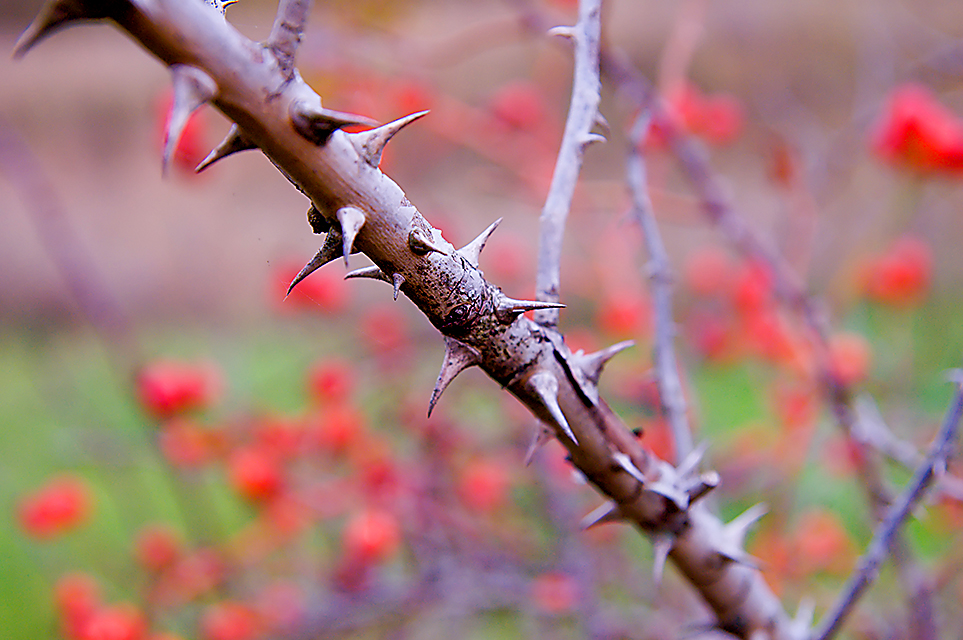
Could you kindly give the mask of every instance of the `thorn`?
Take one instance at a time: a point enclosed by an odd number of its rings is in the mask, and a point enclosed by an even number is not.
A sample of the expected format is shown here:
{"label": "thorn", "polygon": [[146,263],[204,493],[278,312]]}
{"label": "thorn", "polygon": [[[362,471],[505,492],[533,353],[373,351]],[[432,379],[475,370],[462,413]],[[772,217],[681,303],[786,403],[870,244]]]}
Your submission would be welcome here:
{"label": "thorn", "polygon": [[574,40],[576,36],[575,28],[570,26],[556,26],[548,30],[547,34],[551,36],[563,38],[569,40]]}
{"label": "thorn", "polygon": [[690,504],[702,498],[708,493],[719,486],[721,479],[718,473],[714,471],[710,471],[700,476],[698,482],[688,488],[686,492]]}
{"label": "thorn", "polygon": [[644,475],[634,464],[631,459],[627,454],[620,452],[613,453],[613,458],[620,468],[627,472],[631,476],[641,483],[645,484],[647,481]]}
{"label": "thorn", "polygon": [[76,22],[89,21],[103,19],[108,17],[108,13],[105,9],[108,3],[86,0],[53,0],[45,5],[37,17],[22,34],[15,45],[13,55],[14,59],[20,59],[35,45],[40,41],[55,32]]}
{"label": "thorn", "polygon": [[356,236],[359,231],[365,223],[365,214],[359,209],[352,206],[346,206],[339,209],[336,214],[340,224],[343,246],[342,251],[347,268],[349,259],[349,254],[354,252],[353,247]]}
{"label": "thorn", "polygon": [[634,341],[628,340],[610,346],[604,349],[586,355],[580,350],[572,355],[576,362],[581,368],[589,380],[598,385],[600,376],[605,365],[609,360],[622,351],[635,345]]}
{"label": "thorn", "polygon": [[653,578],[657,588],[661,583],[666,563],[675,543],[674,536],[671,534],[661,533],[654,536],[652,541],[653,545]]}
{"label": "thorn", "polygon": [[801,600],[795,616],[791,622],[790,626],[792,633],[791,637],[799,639],[809,638],[814,619],[815,609],[815,601],[811,598],[806,597]]}
{"label": "thorn", "polygon": [[292,281],[287,290],[286,296],[290,295],[294,287],[306,277],[322,266],[342,256],[342,245],[340,232],[333,229],[327,235],[322,246],[312,260],[307,263]]}
{"label": "thorn", "polygon": [[550,441],[551,437],[551,432],[542,426],[539,426],[534,433],[532,440],[526,452],[524,459],[524,466],[529,466],[533,460],[535,454],[540,447]]}
{"label": "thorn", "polygon": [[400,273],[396,273],[392,274],[392,283],[394,288],[393,295],[393,299],[396,301],[398,298],[401,287],[405,282],[404,276]]}
{"label": "thorn", "polygon": [[247,140],[240,132],[237,124],[232,124],[228,133],[222,141],[195,168],[195,173],[199,173],[217,161],[235,153],[246,150],[258,148],[255,144]]}
{"label": "thorn", "polygon": [[678,475],[684,478],[693,474],[698,467],[707,449],[708,445],[706,442],[702,442],[691,451],[687,455],[677,467]]}
{"label": "thorn", "polygon": [[442,366],[429,402],[428,415],[430,417],[435,405],[443,392],[455,377],[464,370],[481,362],[481,358],[475,349],[461,342],[446,336],[445,341],[446,352]]}
{"label": "thorn", "polygon": [[595,133],[588,133],[583,136],[580,140],[583,147],[585,147],[595,143],[607,142],[607,138],[603,135]]}
{"label": "thorn", "polygon": [[439,244],[434,240],[432,232],[426,231],[419,226],[413,226],[408,237],[408,244],[410,249],[418,255],[426,255],[431,252],[437,252],[448,256],[448,252]]}
{"label": "thorn", "polygon": [[580,529],[587,530],[602,524],[616,522],[623,520],[623,516],[620,508],[615,502],[609,502],[601,505],[585,516],[580,523]]}
{"label": "thorn", "polygon": [[565,308],[564,304],[549,302],[516,300],[500,294],[497,300],[495,314],[499,321],[505,324],[511,324],[518,316],[527,311],[539,309],[560,308]]}
{"label": "thorn", "polygon": [[758,503],[745,511],[725,526],[726,535],[730,543],[735,547],[741,549],[748,532],[758,520],[768,513],[768,507],[763,503]]}
{"label": "thorn", "polygon": [[573,443],[578,444],[578,441],[567,422],[559,405],[557,397],[559,387],[557,379],[551,372],[543,370],[532,375],[527,382],[530,389],[536,393],[549,413],[557,428],[565,434]]}
{"label": "thorn", "polygon": [[486,244],[488,239],[501,222],[503,218],[499,218],[494,222],[473,240],[456,252],[469,262],[475,268],[479,268],[479,257]]}
{"label": "thorn", "polygon": [[173,80],[173,101],[168,118],[163,147],[162,160],[162,171],[166,176],[171,161],[182,133],[192,113],[203,104],[214,98],[217,93],[217,86],[214,80],[205,72],[198,68],[182,64],[175,64],[170,67]]}
{"label": "thorn", "polygon": [[350,134],[350,138],[361,157],[371,166],[377,168],[380,164],[384,148],[393,136],[404,127],[426,115],[430,112],[426,110],[411,114],[367,131]]}
{"label": "thorn", "polygon": [[377,124],[374,120],[363,116],[334,111],[322,108],[319,100],[317,105],[309,105],[303,102],[292,102],[290,109],[290,115],[293,127],[303,137],[314,144],[323,146],[334,132],[346,126],[358,125],[373,126]]}
{"label": "thorn", "polygon": [[606,118],[602,115],[600,111],[596,111],[594,121],[594,125],[599,127],[606,136],[610,133],[611,129],[610,125]]}
{"label": "thorn", "polygon": [[392,280],[376,265],[360,268],[345,274],[344,279],[364,278],[376,279],[385,282],[392,283]]}

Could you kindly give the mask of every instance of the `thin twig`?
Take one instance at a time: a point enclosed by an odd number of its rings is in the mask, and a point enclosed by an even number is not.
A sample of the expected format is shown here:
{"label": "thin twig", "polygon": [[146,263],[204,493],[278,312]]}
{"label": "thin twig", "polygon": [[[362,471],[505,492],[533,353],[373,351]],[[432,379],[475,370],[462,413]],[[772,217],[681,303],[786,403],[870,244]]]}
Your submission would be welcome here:
{"label": "thin twig", "polygon": [[668,258],[654,214],[647,186],[646,167],[641,150],[649,127],[651,115],[649,109],[643,109],[632,128],[630,138],[630,149],[627,161],[627,178],[632,196],[633,207],[632,212],[642,229],[645,243],[650,258],[648,266],[654,310],[655,330],[654,358],[662,408],[672,431],[675,447],[676,462],[685,458],[693,449],[692,436],[686,416],[686,403],[678,371],[673,342],[675,327],[672,315],[672,279],[669,267]]}
{"label": "thin twig", "polygon": [[[579,20],[574,27],[557,30],[555,34],[570,37],[574,44],[574,65],[571,103],[549,191],[540,218],[540,231],[536,289],[538,301],[559,302],[561,250],[565,224],[581,167],[585,146],[601,138],[590,133],[599,116],[600,89],[599,54],[601,30],[601,0],[579,0]],[[535,321],[544,326],[553,327],[557,325],[559,316],[558,308],[535,311]]]}
{"label": "thin twig", "polygon": [[856,569],[839,599],[820,627],[819,632],[814,636],[818,640],[828,640],[834,636],[860,597],[876,578],[880,567],[890,549],[891,543],[905,520],[920,500],[924,492],[932,483],[936,474],[942,471],[952,450],[963,408],[963,384],[957,379],[957,391],[938,434],[922,464],[917,468],[912,479],[900,497],[887,512],[866,551],[857,564]]}

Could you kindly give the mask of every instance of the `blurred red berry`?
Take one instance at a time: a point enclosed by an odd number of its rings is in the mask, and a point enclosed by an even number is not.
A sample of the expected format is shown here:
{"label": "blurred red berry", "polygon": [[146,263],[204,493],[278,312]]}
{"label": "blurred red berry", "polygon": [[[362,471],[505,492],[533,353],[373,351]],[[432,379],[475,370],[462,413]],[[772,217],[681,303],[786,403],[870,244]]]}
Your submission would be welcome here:
{"label": "blurred red berry", "polygon": [[826,571],[838,574],[842,574],[850,570],[855,559],[855,548],[854,543],[836,515],[825,510],[815,510],[805,513],[795,527],[794,543],[799,564],[811,571]]}
{"label": "blurred red berry", "polygon": [[339,453],[345,452],[363,439],[366,431],[366,422],[363,414],[355,408],[347,404],[343,404],[325,408],[317,412],[308,422],[308,429],[309,437],[314,445],[326,452]]}
{"label": "blurred red berry", "polygon": [[390,512],[375,508],[368,508],[354,514],[347,522],[343,534],[343,543],[346,555],[349,560],[366,564],[381,561],[390,557],[397,551],[401,541],[401,530],[397,518]]}
{"label": "blurred red berry", "polygon": [[220,393],[222,386],[222,381],[220,373],[215,366],[209,363],[192,363],[170,360],[158,360],[143,367],[137,377],[137,394],[141,404],[148,412],[157,417],[164,418],[210,407]]}
{"label": "blurred red berry", "polygon": [[290,284],[301,270],[301,266],[291,264],[280,269],[272,279],[272,300],[276,301],[281,311],[298,310],[308,310],[331,314],[342,313],[347,307],[350,300],[350,290],[341,273],[334,269],[319,268],[303,280],[288,295],[287,291]]}
{"label": "blurred red berry", "polygon": [[157,524],[145,527],[138,534],[135,540],[135,556],[139,565],[148,571],[156,573],[169,567],[179,559],[183,550],[183,544],[179,535],[167,525]]}
{"label": "blurred red berry", "polygon": [[30,536],[40,539],[47,539],[76,528],[89,519],[93,505],[93,499],[88,485],[82,478],[66,475],[52,479],[38,489],[22,498],[19,508],[19,519],[21,528]]}
{"label": "blurred red berry", "polygon": [[318,363],[311,368],[308,374],[308,385],[312,398],[316,399],[323,405],[342,402],[350,399],[354,386],[354,373],[351,366],[348,362],[340,360],[328,360]]}
{"label": "blurred red berry", "polygon": [[872,147],[880,158],[895,165],[923,174],[942,173],[958,174],[963,168],[963,122],[938,101],[929,88],[916,84],[906,84],[893,91],[873,134]]}
{"label": "blurred red berry", "polygon": [[58,579],[54,589],[55,595],[55,603],[62,633],[67,640],[79,640],[88,622],[93,615],[101,606],[100,591],[97,583],[89,574],[80,573],[73,573],[65,575]]}
{"label": "blurred red berry", "polygon": [[896,241],[886,253],[869,262],[863,269],[862,278],[864,291],[869,299],[885,304],[898,307],[909,306],[920,301],[925,295],[930,285],[932,266],[931,250],[924,241],[910,236],[906,236]]}
{"label": "blurred red berry", "polygon": [[200,637],[204,640],[252,640],[260,634],[260,624],[258,615],[249,607],[241,603],[228,601],[222,601],[209,606],[203,612],[200,622]]}
{"label": "blurred red berry", "polygon": [[408,344],[409,340],[406,329],[406,320],[404,315],[395,304],[382,304],[368,308],[362,319],[362,330],[369,344],[380,354],[388,354],[396,351]]}
{"label": "blurred red berry", "polygon": [[734,96],[722,93],[706,95],[695,85],[687,82],[681,84],[666,95],[666,112],[653,120],[649,136],[650,143],[655,146],[664,146],[668,135],[668,129],[679,128],[687,132],[700,137],[710,144],[722,146],[734,142],[742,132],[744,118],[742,106]]}
{"label": "blurred red berry", "polygon": [[87,621],[80,636],[80,640],[140,640],[146,637],[148,628],[146,618],[140,610],[128,603],[122,603],[101,608],[94,612]]}
{"label": "blurred red berry", "polygon": [[829,344],[829,360],[828,364],[829,372],[835,382],[844,387],[848,387],[863,381],[868,374],[871,360],[871,349],[869,343],[862,335],[854,333],[840,333],[831,337]]}
{"label": "blurred red berry", "polygon": [[758,312],[769,305],[773,299],[773,279],[769,267],[761,262],[750,260],[741,265],[734,276],[732,284],[732,297],[734,307],[743,314],[753,314]]}
{"label": "blurred red berry", "polygon": [[624,291],[607,295],[602,301],[597,314],[598,326],[609,335],[616,337],[634,337],[648,332],[651,322],[651,306],[649,300],[639,292]]}
{"label": "blurred red berry", "polygon": [[579,597],[579,587],[572,576],[558,572],[548,572],[538,576],[531,582],[531,597],[537,607],[544,612],[555,615],[561,615],[572,611],[578,603]]}
{"label": "blurred red berry", "polygon": [[274,416],[260,419],[254,428],[254,446],[279,459],[288,459],[301,453],[304,444],[306,432],[302,421],[278,416]]}
{"label": "blurred red berry", "polygon": [[689,256],[684,272],[684,280],[690,290],[695,294],[708,297],[721,295],[728,291],[732,275],[732,265],[728,254],[719,247],[709,246],[701,249]]}
{"label": "blurred red berry", "polygon": [[202,548],[183,555],[165,575],[166,579],[163,599],[176,602],[186,602],[207,594],[216,588],[223,582],[225,574],[225,563],[217,552],[210,548]]}
{"label": "blurred red berry", "polygon": [[489,108],[497,120],[510,128],[531,130],[536,128],[545,120],[546,114],[542,90],[535,84],[529,81],[520,80],[508,83],[497,90],[492,96],[489,102]]}
{"label": "blurred red berry", "polygon": [[158,437],[160,450],[170,465],[178,467],[196,467],[204,465],[213,458],[217,447],[217,438],[214,433],[189,420],[177,418],[164,424]]}
{"label": "blurred red berry", "polygon": [[503,508],[507,500],[510,481],[507,468],[502,462],[492,459],[473,459],[461,471],[458,478],[457,491],[462,502],[470,509],[484,513],[491,513]]}
{"label": "blurred red berry", "polygon": [[284,484],[283,472],[278,461],[271,453],[260,447],[244,447],[233,452],[228,459],[228,471],[231,484],[240,495],[249,500],[255,502],[265,501],[274,497],[280,492]]}

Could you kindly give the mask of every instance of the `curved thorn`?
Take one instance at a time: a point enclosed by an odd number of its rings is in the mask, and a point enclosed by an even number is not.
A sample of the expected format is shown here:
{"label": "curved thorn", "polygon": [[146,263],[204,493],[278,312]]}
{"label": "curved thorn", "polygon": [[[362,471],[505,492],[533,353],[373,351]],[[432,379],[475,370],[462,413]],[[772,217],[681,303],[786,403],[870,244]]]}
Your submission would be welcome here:
{"label": "curved thorn", "polygon": [[602,115],[600,111],[596,111],[594,119],[594,125],[599,127],[602,131],[604,135],[608,135],[610,133],[611,129],[610,125],[606,118]]}
{"label": "curved thorn", "polygon": [[371,166],[377,168],[380,164],[384,148],[393,136],[404,127],[426,115],[430,112],[426,110],[408,115],[370,130],[350,134],[350,138],[361,157]]}
{"label": "curved thorn", "polygon": [[511,324],[518,316],[527,311],[540,309],[559,308],[564,308],[565,304],[549,302],[517,300],[508,297],[502,294],[498,298],[496,303],[495,314],[499,321],[505,324]]}
{"label": "curved thorn", "polygon": [[558,395],[559,385],[557,379],[551,372],[543,370],[532,375],[527,382],[530,389],[538,395],[543,405],[554,423],[556,428],[566,435],[573,443],[578,444],[578,441],[570,427],[558,403]]}
{"label": "curved thorn", "polygon": [[621,521],[623,517],[621,510],[617,504],[613,502],[609,502],[601,505],[585,516],[580,523],[580,529],[586,530],[602,524]]}
{"label": "curved thorn", "polygon": [[214,98],[217,93],[217,86],[214,80],[203,70],[185,64],[175,64],[170,67],[173,81],[173,100],[166,127],[162,157],[162,170],[165,176],[169,168],[170,161],[173,156],[182,133],[191,115],[200,106]]}
{"label": "curved thorn", "polygon": [[217,161],[238,152],[258,148],[255,144],[246,139],[240,132],[237,124],[232,124],[230,129],[225,137],[196,167],[194,172],[199,173]]}
{"label": "curved thorn", "polygon": [[400,273],[396,273],[392,274],[391,280],[394,288],[393,295],[393,299],[396,301],[398,298],[401,287],[404,284],[405,280],[404,276]]}
{"label": "curved thorn", "polygon": [[14,59],[20,59],[34,46],[40,41],[55,32],[77,22],[97,20],[107,18],[109,13],[105,10],[106,3],[86,0],[53,0],[46,4],[36,18],[22,34],[15,45],[13,55]]}
{"label": "curved thorn", "polygon": [[580,141],[584,148],[585,147],[595,143],[607,142],[607,138],[603,135],[595,133],[588,133],[581,137]]}
{"label": "curved thorn", "polygon": [[529,466],[533,460],[538,449],[551,440],[551,432],[542,426],[539,426],[535,432],[524,457],[524,466]]}
{"label": "curved thorn", "polygon": [[708,447],[707,442],[702,442],[687,455],[677,467],[678,475],[684,478],[695,473]]}
{"label": "curved thorn", "polygon": [[364,267],[350,272],[345,275],[343,279],[368,278],[378,280],[385,282],[391,283],[392,281],[380,268],[373,264],[372,266]]}
{"label": "curved thorn", "polygon": [[443,255],[448,255],[449,253],[443,246],[434,239],[434,233],[427,231],[419,226],[413,226],[409,233],[408,240],[408,244],[411,251],[418,255],[426,255],[432,252],[437,252]]}
{"label": "curved thorn", "polygon": [[377,122],[364,116],[334,111],[322,108],[319,99],[316,105],[296,101],[291,104],[289,114],[291,118],[292,125],[299,134],[310,142],[319,146],[323,146],[334,132],[346,126],[359,125],[374,126]]}
{"label": "curved thorn", "polygon": [[475,268],[479,268],[479,257],[486,244],[488,239],[501,222],[503,218],[498,218],[473,240],[456,252],[469,262]]}
{"label": "curved thorn", "polygon": [[336,215],[341,227],[341,232],[343,244],[342,250],[345,261],[345,265],[348,266],[349,259],[348,258],[350,253],[354,252],[353,247],[357,234],[365,223],[365,214],[359,209],[352,206],[346,206],[341,208],[337,211]]}
{"label": "curved thorn", "polygon": [[613,458],[620,468],[642,484],[646,484],[646,479],[644,475],[635,465],[627,454],[620,452],[613,453]]}
{"label": "curved thorn", "polygon": [[333,229],[326,237],[324,243],[312,260],[307,263],[292,281],[287,290],[286,296],[290,294],[296,285],[309,275],[322,266],[342,256],[342,247],[341,234]]}
{"label": "curved thorn", "polygon": [[664,568],[675,543],[673,534],[656,534],[653,538],[653,578],[657,587],[661,585]]}
{"label": "curved thorn", "polygon": [[465,369],[480,363],[481,359],[478,353],[471,347],[450,337],[445,336],[445,345],[446,351],[442,366],[430,399],[427,416],[430,417],[435,405],[443,392],[455,377]]}
{"label": "curved thorn", "polygon": [[588,379],[597,384],[599,380],[601,373],[606,363],[617,354],[635,344],[633,340],[628,340],[610,346],[604,349],[586,355],[580,350],[572,356],[585,374]]}
{"label": "curved thorn", "polygon": [[554,37],[559,37],[570,40],[575,38],[576,36],[575,28],[571,26],[556,26],[548,30],[547,34]]}
{"label": "curved thorn", "polygon": [[688,495],[689,503],[694,503],[719,486],[721,479],[718,473],[714,471],[711,471],[701,475],[698,481],[686,490],[686,494]]}

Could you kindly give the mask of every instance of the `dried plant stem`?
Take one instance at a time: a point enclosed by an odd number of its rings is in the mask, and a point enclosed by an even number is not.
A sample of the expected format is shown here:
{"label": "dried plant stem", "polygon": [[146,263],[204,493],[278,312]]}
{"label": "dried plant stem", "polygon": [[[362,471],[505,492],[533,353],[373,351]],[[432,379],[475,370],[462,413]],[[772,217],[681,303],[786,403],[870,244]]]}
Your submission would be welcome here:
{"label": "dried plant stem", "polygon": [[945,470],[948,458],[952,452],[963,408],[963,384],[957,381],[957,390],[939,431],[925,459],[915,471],[913,477],[895,503],[888,509],[864,554],[858,561],[856,569],[830,613],[825,617],[814,636],[816,640],[829,640],[834,637],[860,597],[878,576],[879,569],[890,550],[897,533],[926,490],[933,483],[935,476]]}
{"label": "dried plant stem", "polygon": [[[195,0],[53,0],[17,45],[18,56],[63,24],[103,18],[112,20],[168,66],[186,98],[174,109],[191,110],[199,99],[210,102],[237,124],[211,162],[244,148],[259,148],[311,201],[308,219],[313,229],[328,234],[310,269],[361,251],[375,263],[350,274],[384,281],[412,301],[444,336],[447,354],[432,403],[459,371],[475,365],[525,405],[567,449],[572,463],[610,502],[592,522],[628,521],[656,542],[658,567],[669,559],[715,614],[718,627],[742,639],[800,640],[807,632],[789,617],[743,549],[746,532],[760,514],[757,508],[725,525],[699,502],[719,482],[718,474],[699,473],[697,455],[676,467],[651,455],[599,395],[598,379],[605,362],[619,350],[611,347],[594,354],[571,353],[555,328],[530,321],[523,312],[560,306],[552,302],[514,300],[486,280],[478,267],[478,257],[494,224],[463,248],[454,248],[408,200],[402,189],[378,168],[386,142],[418,114],[359,133],[344,133],[344,125],[365,123],[367,119],[322,108],[320,98],[275,50],[281,40],[254,44],[231,27],[218,10]],[[597,119],[597,106],[578,108],[583,122]],[[565,144],[577,144],[576,155],[592,139],[591,135]],[[588,39],[583,26],[572,31],[577,42]],[[572,188],[577,172],[558,179]],[[579,13],[591,14],[597,5],[585,4]],[[557,286],[539,289],[557,296]]]}
{"label": "dried plant stem", "polygon": [[[601,34],[601,0],[579,0],[579,22],[572,28],[556,28],[553,34],[569,38],[574,44],[574,66],[572,96],[563,136],[548,194],[541,215],[536,289],[538,301],[559,302],[561,250],[565,224],[580,171],[585,147],[603,138],[590,132],[599,118],[598,106],[600,101],[599,51]],[[544,326],[553,327],[557,325],[559,314],[558,309],[544,309],[535,312],[535,320]]]}
{"label": "dried plant stem", "polygon": [[648,191],[645,162],[641,151],[650,122],[650,112],[645,108],[632,127],[630,138],[630,149],[627,162],[627,178],[632,196],[632,212],[642,229],[647,250],[650,257],[648,268],[654,307],[655,335],[654,356],[661,403],[673,435],[677,460],[685,458],[693,449],[692,437],[686,414],[686,403],[673,345],[675,326],[672,315],[672,279],[667,255],[655,217]]}

